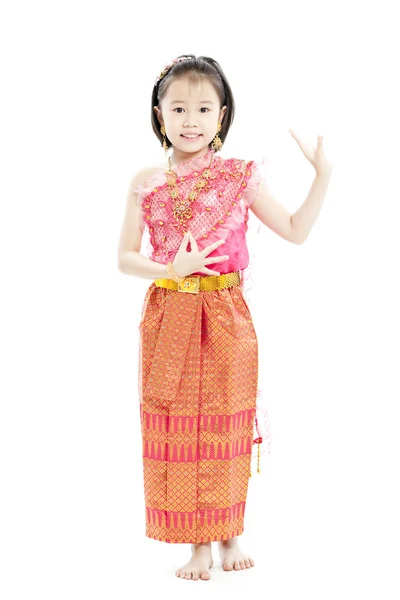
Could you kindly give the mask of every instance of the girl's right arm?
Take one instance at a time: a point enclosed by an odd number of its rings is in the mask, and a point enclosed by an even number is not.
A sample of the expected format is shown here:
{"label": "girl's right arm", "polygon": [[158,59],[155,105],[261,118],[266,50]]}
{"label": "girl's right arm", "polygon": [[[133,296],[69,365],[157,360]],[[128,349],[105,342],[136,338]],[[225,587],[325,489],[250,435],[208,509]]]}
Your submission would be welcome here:
{"label": "girl's right arm", "polygon": [[150,170],[145,168],[138,171],[133,177],[128,191],[124,217],[121,230],[117,254],[118,268],[122,273],[147,279],[170,278],[170,276],[167,272],[167,266],[156,262],[140,254],[142,238],[142,232],[140,226],[140,208],[137,204],[137,194],[133,190],[144,182],[150,175]]}

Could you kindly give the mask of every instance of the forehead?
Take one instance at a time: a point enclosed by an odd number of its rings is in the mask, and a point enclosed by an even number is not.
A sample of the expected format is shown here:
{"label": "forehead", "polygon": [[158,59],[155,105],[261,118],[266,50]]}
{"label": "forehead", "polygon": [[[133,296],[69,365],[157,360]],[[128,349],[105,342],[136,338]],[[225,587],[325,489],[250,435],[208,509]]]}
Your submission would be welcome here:
{"label": "forehead", "polygon": [[172,101],[176,100],[190,102],[196,102],[202,100],[210,100],[215,102],[218,101],[218,97],[214,88],[207,78],[202,78],[195,81],[188,79],[178,79],[171,82],[167,90],[165,97],[165,101]]}

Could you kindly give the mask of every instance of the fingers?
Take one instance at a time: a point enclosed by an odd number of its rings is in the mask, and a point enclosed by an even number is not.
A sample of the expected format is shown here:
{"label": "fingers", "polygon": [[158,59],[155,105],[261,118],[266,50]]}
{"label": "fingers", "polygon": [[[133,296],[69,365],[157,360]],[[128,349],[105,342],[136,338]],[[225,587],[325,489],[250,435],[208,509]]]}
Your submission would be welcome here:
{"label": "fingers", "polygon": [[185,233],[181,241],[180,246],[180,250],[184,249],[185,250],[186,250],[189,242],[189,237],[188,233]]}
{"label": "fingers", "polygon": [[[224,238],[213,243],[203,250],[203,252],[205,251],[210,252],[217,247],[218,247],[224,243],[226,243],[225,242]],[[195,247],[197,247],[197,243],[196,240],[190,230],[185,233],[184,239],[185,239],[187,235],[188,237]]]}
{"label": "fingers", "polygon": [[[216,248],[225,243],[225,240],[221,239],[222,240],[218,240],[205,248],[201,252],[201,254],[206,255],[213,251]],[[198,252],[198,248],[197,243],[194,237],[190,231],[188,233],[190,237],[191,247],[193,251],[193,247]]]}
{"label": "fingers", "polygon": [[215,242],[211,244],[202,250],[202,254],[204,255],[208,255],[210,253],[215,249],[225,243],[225,240],[221,239],[223,240],[218,240]]}
{"label": "fingers", "polygon": [[[229,260],[229,255],[205,258],[212,251],[222,245],[226,241],[223,239],[218,240],[210,245],[200,252],[199,252],[196,240],[189,229],[184,235],[182,245],[187,254],[185,260],[187,264],[188,257],[194,257],[190,259],[192,268],[190,270],[188,263],[186,266],[188,271],[193,272],[197,271],[209,275],[214,275],[219,276],[220,272],[209,269],[204,265]],[[187,247],[189,242],[191,246],[191,252],[187,252]],[[198,265],[199,257],[203,265],[201,266]]]}
{"label": "fingers", "polygon": [[224,242],[225,244],[225,240],[221,239],[222,240],[219,240],[213,244],[212,243],[210,247],[213,246],[217,247],[223,244]]}
{"label": "fingers", "polygon": [[224,255],[224,256],[213,257],[205,259],[203,260],[204,264],[211,264],[215,262],[218,262],[223,261],[229,259],[229,257],[228,255]]}
{"label": "fingers", "polygon": [[191,243],[191,249],[195,248],[197,251],[197,243],[194,237],[190,231],[187,233],[189,234],[189,238]]}
{"label": "fingers", "polygon": [[205,267],[202,270],[201,268],[201,272],[203,272],[208,275],[215,275],[220,276],[220,273],[216,271],[213,271]]}

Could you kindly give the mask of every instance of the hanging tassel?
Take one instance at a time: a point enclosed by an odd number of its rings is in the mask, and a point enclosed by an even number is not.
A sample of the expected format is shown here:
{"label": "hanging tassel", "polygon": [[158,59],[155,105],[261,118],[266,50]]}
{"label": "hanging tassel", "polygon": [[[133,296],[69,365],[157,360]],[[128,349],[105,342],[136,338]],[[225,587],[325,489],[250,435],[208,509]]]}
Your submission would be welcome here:
{"label": "hanging tassel", "polygon": [[[257,468],[257,473],[260,473],[260,444],[262,443],[263,439],[262,437],[259,437],[253,440],[253,444],[257,443],[258,445]],[[252,474],[250,469],[250,477],[252,477]]]}

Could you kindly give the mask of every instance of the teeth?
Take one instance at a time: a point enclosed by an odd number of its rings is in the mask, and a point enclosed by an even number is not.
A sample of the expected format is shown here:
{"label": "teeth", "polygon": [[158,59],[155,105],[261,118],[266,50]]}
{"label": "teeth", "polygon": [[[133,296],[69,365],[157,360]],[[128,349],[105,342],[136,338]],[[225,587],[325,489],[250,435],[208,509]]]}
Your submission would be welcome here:
{"label": "teeth", "polygon": [[200,134],[196,134],[198,135],[185,135],[182,137],[193,138],[199,137]]}

